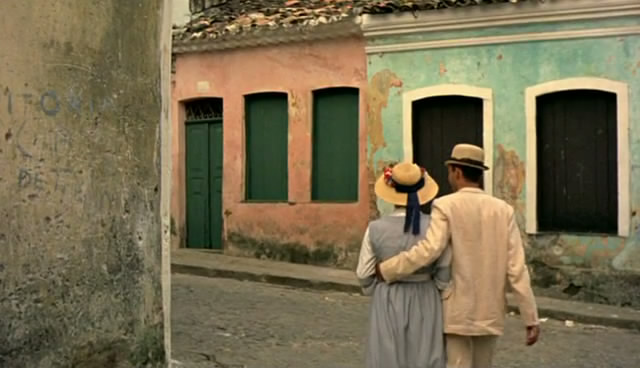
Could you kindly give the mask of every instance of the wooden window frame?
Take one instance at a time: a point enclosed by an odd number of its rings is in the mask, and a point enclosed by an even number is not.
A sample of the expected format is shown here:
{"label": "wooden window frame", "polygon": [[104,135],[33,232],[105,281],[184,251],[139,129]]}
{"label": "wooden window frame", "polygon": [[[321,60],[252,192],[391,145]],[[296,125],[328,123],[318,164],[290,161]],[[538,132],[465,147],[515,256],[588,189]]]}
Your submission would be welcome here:
{"label": "wooden window frame", "polygon": [[442,84],[433,86],[416,89],[403,93],[403,149],[405,161],[413,162],[413,102],[427,98],[434,97],[457,96],[462,96],[482,99],[483,103],[483,143],[485,155],[485,160],[488,164],[489,168],[483,176],[485,192],[491,195],[493,194],[493,174],[494,148],[493,150],[494,136],[493,91],[489,88],[484,88],[461,84]]}
{"label": "wooden window frame", "polygon": [[628,87],[626,83],[600,78],[582,77],[550,81],[530,87],[525,90],[526,140],[526,230],[528,234],[539,234],[537,211],[537,132],[536,128],[537,120],[537,98],[543,95],[558,92],[574,90],[595,90],[616,94],[617,133],[618,222],[618,228],[617,235],[621,237],[628,237],[630,233],[630,154],[629,131],[629,108]]}

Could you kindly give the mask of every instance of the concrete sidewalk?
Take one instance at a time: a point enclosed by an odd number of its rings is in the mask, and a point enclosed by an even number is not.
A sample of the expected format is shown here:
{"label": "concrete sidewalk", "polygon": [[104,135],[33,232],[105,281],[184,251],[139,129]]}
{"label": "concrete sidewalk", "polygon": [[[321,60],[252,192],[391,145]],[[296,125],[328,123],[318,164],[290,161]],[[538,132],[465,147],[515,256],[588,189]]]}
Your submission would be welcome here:
{"label": "concrete sidewalk", "polygon": [[[212,252],[192,250],[180,250],[171,252],[172,273],[180,273],[211,277],[234,279],[269,283],[304,288],[360,293],[360,288],[353,272],[345,270],[298,264],[260,260],[252,258],[236,257],[227,256]],[[640,331],[640,311],[624,308],[541,297],[537,297],[538,307],[540,316],[560,320],[569,320],[581,323],[599,325],[629,329]],[[509,310],[517,313],[517,305],[510,294],[508,298]]]}

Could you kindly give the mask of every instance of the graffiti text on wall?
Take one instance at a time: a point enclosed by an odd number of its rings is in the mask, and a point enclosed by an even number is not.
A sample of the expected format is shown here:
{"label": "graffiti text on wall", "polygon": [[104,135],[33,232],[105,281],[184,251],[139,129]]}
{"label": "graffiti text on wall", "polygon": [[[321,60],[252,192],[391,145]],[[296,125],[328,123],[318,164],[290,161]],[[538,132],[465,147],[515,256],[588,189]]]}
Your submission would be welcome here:
{"label": "graffiti text on wall", "polygon": [[115,95],[109,94],[102,98],[86,97],[82,87],[71,87],[62,92],[52,89],[44,89],[40,92],[29,89],[27,85],[22,89],[0,84],[0,156],[13,154],[18,161],[14,170],[15,189],[26,193],[28,198],[33,199],[39,197],[39,193],[71,195],[77,198],[85,189],[82,183],[87,170],[75,169],[73,154],[80,155],[85,151],[81,146],[89,144],[86,138],[91,136],[98,137],[95,133],[98,129],[110,129],[106,126],[98,127],[101,114],[115,109]]}

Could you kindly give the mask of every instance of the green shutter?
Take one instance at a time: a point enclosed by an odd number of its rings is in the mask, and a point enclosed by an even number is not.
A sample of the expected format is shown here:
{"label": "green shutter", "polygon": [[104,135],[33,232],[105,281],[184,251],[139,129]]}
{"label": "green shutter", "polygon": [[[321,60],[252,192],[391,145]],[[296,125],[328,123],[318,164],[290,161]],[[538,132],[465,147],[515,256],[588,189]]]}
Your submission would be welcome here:
{"label": "green shutter", "polygon": [[313,121],[313,158],[312,181],[312,201],[357,201],[358,197],[359,107],[359,90],[354,88],[333,88],[314,92]]}
{"label": "green shutter", "polygon": [[245,101],[246,115],[246,196],[247,200],[260,201],[287,201],[288,197],[288,103],[287,94],[281,93],[262,93],[248,96]]}

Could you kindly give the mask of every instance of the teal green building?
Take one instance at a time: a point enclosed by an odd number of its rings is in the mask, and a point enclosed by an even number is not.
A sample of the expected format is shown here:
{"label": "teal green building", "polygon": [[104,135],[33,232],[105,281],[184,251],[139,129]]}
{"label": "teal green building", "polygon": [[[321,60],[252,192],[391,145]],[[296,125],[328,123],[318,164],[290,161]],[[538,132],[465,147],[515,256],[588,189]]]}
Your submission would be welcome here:
{"label": "teal green building", "polygon": [[[368,163],[375,175],[390,161],[412,160],[425,165],[447,194],[446,172],[442,163],[455,143],[468,142],[483,145],[491,169],[483,182],[487,191],[506,200],[516,208],[520,225],[527,239],[529,257],[535,282],[551,295],[564,293],[591,301],[640,306],[640,178],[640,2],[629,0],[578,0],[543,2],[531,1],[379,15],[364,15],[360,21],[366,42],[368,77]],[[387,210],[379,203],[382,212]]]}

